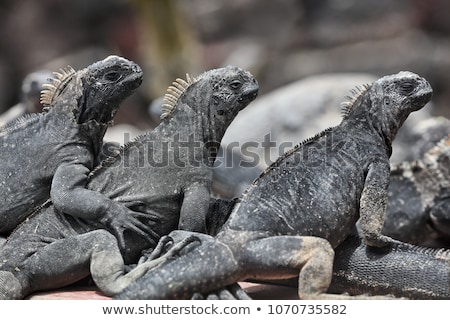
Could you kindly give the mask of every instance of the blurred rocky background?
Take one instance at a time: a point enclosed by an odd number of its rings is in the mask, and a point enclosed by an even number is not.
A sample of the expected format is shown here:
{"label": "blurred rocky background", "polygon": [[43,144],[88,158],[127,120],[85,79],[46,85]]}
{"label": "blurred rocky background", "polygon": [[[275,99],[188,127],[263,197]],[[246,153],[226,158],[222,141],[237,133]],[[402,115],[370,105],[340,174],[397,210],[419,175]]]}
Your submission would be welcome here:
{"label": "blurred rocky background", "polygon": [[[429,80],[434,90],[433,103],[410,124],[411,134],[405,134],[402,141],[409,154],[394,154],[396,161],[420,156],[430,139],[434,141],[450,130],[447,122],[450,112],[450,2],[445,0],[236,0],[39,0],[0,0],[0,110],[6,119],[21,113],[38,111],[37,97],[43,76],[69,64],[78,69],[111,54],[122,55],[139,63],[145,71],[145,81],[137,93],[128,99],[117,116],[110,138],[123,142],[142,131],[158,125],[159,100],[172,80],[187,73],[195,75],[205,70],[231,64],[250,70],[258,80],[261,88],[260,96],[234,123],[224,141],[250,141],[256,133],[262,142],[268,132],[278,143],[288,141],[296,142],[339,121],[339,104],[351,88],[382,76],[404,70],[414,71]],[[267,164],[258,163],[258,170]],[[264,151],[256,151],[264,158]],[[236,153],[235,149],[224,153]]]}

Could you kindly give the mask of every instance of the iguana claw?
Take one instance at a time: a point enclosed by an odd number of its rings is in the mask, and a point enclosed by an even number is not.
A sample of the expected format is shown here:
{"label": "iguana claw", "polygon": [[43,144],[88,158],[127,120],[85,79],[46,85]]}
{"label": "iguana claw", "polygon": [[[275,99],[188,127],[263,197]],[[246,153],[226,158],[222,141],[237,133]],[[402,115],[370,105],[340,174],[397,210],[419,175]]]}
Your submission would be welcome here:
{"label": "iguana claw", "polygon": [[166,258],[172,257],[178,254],[181,250],[185,248],[190,244],[194,242],[201,244],[200,238],[194,235],[189,236],[176,243],[175,244],[172,237],[166,235],[161,238],[154,250],[148,250],[147,252],[143,251],[142,257],[139,260],[138,265],[150,261],[156,260],[162,258]]}
{"label": "iguana claw", "polygon": [[237,284],[230,285],[224,288],[207,294],[203,294],[197,293],[192,296],[191,300],[251,300],[251,297]]}
{"label": "iguana claw", "polygon": [[140,213],[138,213],[128,209],[125,210],[129,211],[122,214],[109,214],[102,219],[101,223],[108,227],[118,240],[119,245],[122,250],[126,248],[125,239],[123,234],[125,230],[133,231],[134,232],[145,239],[153,245],[156,244],[155,238],[156,240],[160,236],[147,225],[140,221],[137,217],[147,216]]}

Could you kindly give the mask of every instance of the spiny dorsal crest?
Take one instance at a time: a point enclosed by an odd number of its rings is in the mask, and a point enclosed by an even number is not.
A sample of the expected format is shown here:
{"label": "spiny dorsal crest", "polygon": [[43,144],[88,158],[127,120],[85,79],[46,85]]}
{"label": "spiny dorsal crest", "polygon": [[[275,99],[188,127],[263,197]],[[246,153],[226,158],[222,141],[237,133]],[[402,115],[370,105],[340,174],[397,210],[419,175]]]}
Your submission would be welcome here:
{"label": "spiny dorsal crest", "polygon": [[446,248],[436,248],[423,246],[418,246],[407,243],[400,243],[397,245],[392,246],[392,251],[405,252],[406,249],[408,252],[412,252],[421,254],[440,259],[447,260],[450,258],[450,250]]}
{"label": "spiny dorsal crest", "polygon": [[160,117],[162,120],[172,113],[175,108],[178,101],[181,96],[187,89],[191,85],[196,82],[196,78],[191,78],[189,74],[186,74],[186,80],[178,78],[173,82],[171,86],[169,86],[163,100],[164,102],[161,107],[162,109],[162,114]]}
{"label": "spiny dorsal crest", "polygon": [[121,161],[128,151],[130,149],[137,146],[142,143],[145,143],[149,141],[148,139],[152,132],[148,131],[141,134],[136,137],[132,140],[123,144],[118,149],[114,150],[113,154],[106,157],[102,160],[100,164],[91,171],[88,176],[88,179],[90,179],[97,174],[101,170],[110,166],[114,164],[118,161]]}
{"label": "spiny dorsal crest", "polygon": [[450,135],[448,135],[442,139],[432,148],[424,154],[423,158],[411,161],[406,161],[391,165],[391,174],[400,175],[406,178],[412,178],[414,174],[424,171],[425,172],[432,172],[432,174],[441,187],[449,187],[450,185],[448,181],[448,171],[442,171],[442,168],[446,168],[447,161],[450,157]]}
{"label": "spiny dorsal crest", "polygon": [[[442,186],[450,187],[450,182],[448,182],[448,175],[447,164],[450,157],[450,135],[447,136],[440,140],[435,146],[425,153],[424,158],[424,162],[429,168],[434,170],[438,180]],[[442,169],[446,170],[443,173]]]}
{"label": "spiny dorsal crest", "polygon": [[438,157],[441,155],[447,155],[447,157],[450,157],[450,134],[441,139],[433,148],[431,148],[428,152],[427,150],[426,156],[429,157]]}
{"label": "spiny dorsal crest", "polygon": [[348,116],[352,108],[356,104],[360,97],[364,95],[371,87],[371,84],[365,84],[361,86],[356,86],[355,88],[350,90],[351,96],[347,96],[345,97],[347,101],[342,102],[341,105],[341,111],[342,115],[344,118]]}
{"label": "spiny dorsal crest", "polygon": [[59,90],[64,87],[76,72],[70,65],[65,68],[61,68],[59,72],[53,72],[55,78],[48,79],[49,83],[43,84],[43,89],[41,92],[40,101],[42,105],[46,108],[50,107]]}
{"label": "spiny dorsal crest", "polygon": [[262,172],[260,174],[247,188],[244,192],[242,196],[246,196],[250,191],[252,189],[258,184],[258,181],[266,175],[270,173],[270,171],[275,169],[280,166],[280,165],[285,159],[289,157],[300,149],[308,144],[313,143],[324,136],[333,131],[333,126],[320,132],[315,135],[304,140],[280,156]]}
{"label": "spiny dorsal crest", "polygon": [[390,170],[392,175],[400,175],[405,177],[406,178],[412,178],[414,173],[420,171],[424,170],[425,166],[421,160],[414,160],[410,162],[406,161],[394,164],[391,165],[391,170]]}

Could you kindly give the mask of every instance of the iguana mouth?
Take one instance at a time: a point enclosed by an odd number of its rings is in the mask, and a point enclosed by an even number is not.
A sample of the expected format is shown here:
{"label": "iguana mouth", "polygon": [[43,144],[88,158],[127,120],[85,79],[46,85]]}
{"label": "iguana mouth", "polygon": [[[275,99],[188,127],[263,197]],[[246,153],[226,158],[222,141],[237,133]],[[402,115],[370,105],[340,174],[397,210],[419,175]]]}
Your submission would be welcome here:
{"label": "iguana mouth", "polygon": [[257,96],[259,91],[259,87],[256,83],[255,85],[245,90],[239,98],[238,101],[242,103],[243,102],[248,102],[253,101]]}
{"label": "iguana mouth", "polygon": [[419,97],[419,99],[422,101],[420,102],[425,102],[425,103],[431,100],[432,95],[432,91],[430,91],[428,92],[422,93]]}
{"label": "iguana mouth", "polygon": [[[143,73],[140,66],[127,60],[120,58],[115,59],[119,59],[121,68],[120,72],[123,73],[120,79],[115,83],[114,87],[107,87],[101,94],[105,97],[101,100],[103,105],[100,109],[98,103],[92,104],[92,106],[88,108],[89,102],[85,101],[82,105],[78,122],[81,123],[92,120],[96,120],[100,124],[104,124],[111,125],[113,118],[118,111],[123,100],[142,84],[143,78]],[[87,93],[83,95],[84,100],[90,96]],[[114,59],[110,57],[104,60]]]}
{"label": "iguana mouth", "polygon": [[126,76],[122,82],[123,83],[127,83],[128,90],[129,89],[134,89],[138,87],[142,84],[143,78],[143,74],[142,70],[139,66],[134,64],[130,68],[132,72],[127,76]]}
{"label": "iguana mouth", "polygon": [[[414,100],[413,102],[413,106],[422,106],[429,102],[431,100],[432,96],[432,88],[427,86],[427,88],[421,90]],[[412,110],[417,110],[421,108],[416,108]]]}

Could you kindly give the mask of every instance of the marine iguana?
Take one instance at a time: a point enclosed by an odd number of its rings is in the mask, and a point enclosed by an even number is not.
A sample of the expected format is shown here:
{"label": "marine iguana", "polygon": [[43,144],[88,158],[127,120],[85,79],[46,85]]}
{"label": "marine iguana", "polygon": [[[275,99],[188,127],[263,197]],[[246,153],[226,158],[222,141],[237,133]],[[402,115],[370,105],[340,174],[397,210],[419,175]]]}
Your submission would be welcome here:
{"label": "marine iguana", "polygon": [[[391,153],[391,144],[399,128],[410,113],[420,109],[432,98],[432,88],[426,80],[409,71],[400,73],[384,77],[358,91],[345,109],[343,120],[338,126],[331,128],[300,144],[282,156],[257,179],[252,184],[238,201],[226,223],[215,237],[198,234],[198,240],[202,243],[176,259],[171,259],[147,273],[114,298],[119,299],[152,299],[189,298],[195,293],[206,293],[246,279],[275,279],[299,276],[298,289],[300,299],[329,297],[326,293],[332,278],[334,249],[354,230],[356,221],[360,218],[362,234],[365,244],[380,247],[395,241],[381,234],[386,205],[389,176],[389,157]],[[175,230],[169,236],[178,234]]]}
{"label": "marine iguana", "polygon": [[446,241],[450,245],[450,136],[446,136],[433,148],[426,153],[423,158],[410,162],[403,162],[393,166],[391,170],[390,184],[388,194],[388,200],[387,211],[383,228],[383,233],[401,241],[421,245],[427,244],[432,245],[437,241]]}
{"label": "marine iguana", "polygon": [[34,291],[60,287],[74,282],[91,274],[94,281],[103,292],[110,295],[117,293],[153,264],[149,261],[124,276],[124,263],[134,263],[139,257],[142,250],[155,246],[160,237],[177,228],[205,232],[205,221],[210,201],[211,169],[220,140],[226,129],[237,113],[255,99],[260,86],[250,73],[236,67],[229,66],[205,72],[195,79],[188,77],[186,81],[179,79],[170,86],[166,96],[165,113],[160,125],[125,145],[116,156],[110,158],[90,173],[87,189],[102,193],[106,200],[101,202],[87,196],[83,202],[74,204],[86,210],[94,211],[95,207],[104,208],[112,219],[116,215],[115,207],[123,207],[137,215],[151,228],[148,239],[126,229],[124,235],[125,243],[119,246],[115,237],[102,225],[91,220],[75,218],[49,204],[39,210],[12,233],[0,251],[0,299],[21,298]]}
{"label": "marine iguana", "polygon": [[45,108],[44,112],[23,116],[8,123],[0,129],[0,234],[7,235],[36,209],[51,197],[56,208],[63,209],[66,214],[106,222],[116,234],[120,228],[127,227],[144,233],[147,229],[131,215],[119,215],[106,219],[105,211],[94,210],[81,206],[94,192],[85,188],[88,174],[95,166],[102,145],[105,132],[119,108],[120,103],[127,97],[141,84],[143,75],[140,67],[133,62],[118,56],[110,56],[105,59],[95,63],[82,70],[76,71],[70,66],[54,73],[55,77],[45,84],[41,94],[41,102]]}
{"label": "marine iguana", "polygon": [[[443,138],[420,159],[413,161],[407,161],[391,165],[390,181],[389,183],[387,208],[382,233],[400,241],[418,245],[438,247],[443,246],[448,247],[450,243],[450,199],[450,174],[449,170],[450,158],[450,136],[448,135]],[[227,199],[213,198],[212,203],[213,207],[209,214],[209,219],[216,229],[223,223],[231,212],[230,206],[235,202]]]}

